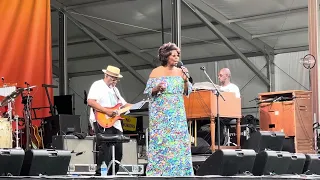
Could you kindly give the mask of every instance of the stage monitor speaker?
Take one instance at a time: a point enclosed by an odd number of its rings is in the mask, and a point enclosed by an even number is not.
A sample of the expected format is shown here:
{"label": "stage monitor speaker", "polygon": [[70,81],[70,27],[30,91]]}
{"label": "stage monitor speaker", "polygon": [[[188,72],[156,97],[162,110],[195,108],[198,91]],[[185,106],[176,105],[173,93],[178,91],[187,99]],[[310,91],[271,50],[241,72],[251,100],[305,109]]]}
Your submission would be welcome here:
{"label": "stage monitor speaker", "polygon": [[253,167],[256,155],[256,152],[253,150],[235,149],[237,150],[231,149],[220,149],[213,153],[210,157],[206,159],[197,171],[196,175],[200,176],[209,175],[214,175],[231,176],[236,175],[243,174],[247,172],[252,172]]}
{"label": "stage monitor speaker", "polygon": [[73,115],[73,95],[60,95],[58,96],[54,96],[54,104],[56,107],[59,115],[60,114],[68,114]]}
{"label": "stage monitor speaker", "polygon": [[282,132],[262,131],[257,131],[253,133],[252,133],[250,137],[246,143],[245,143],[243,148],[246,149],[253,149],[258,153],[265,150],[281,151],[282,149],[285,136],[286,135]]}
{"label": "stage monitor speaker", "polygon": [[67,175],[69,165],[71,157],[71,153],[70,151],[60,150],[45,150],[41,149],[43,150],[28,150],[25,152],[25,156],[22,167],[20,175],[25,176],[30,176],[49,175]]}
{"label": "stage monitor speaker", "polygon": [[290,154],[291,156],[291,160],[288,170],[286,174],[302,174],[303,172],[304,165],[306,160],[306,158],[305,154],[299,153],[294,153]]}
{"label": "stage monitor speaker", "polygon": [[256,176],[267,175],[277,174],[278,175],[282,174],[286,174],[289,168],[291,161],[291,156],[289,152],[274,151],[270,151],[266,150],[268,151],[263,151],[257,154],[256,157],[252,173]]}
{"label": "stage monitor speaker", "polygon": [[320,155],[318,154],[306,154],[306,161],[303,169],[303,173],[306,174],[315,174],[320,175]]}
{"label": "stage monitor speaker", "polygon": [[210,145],[202,138],[201,137],[197,137],[197,146],[193,146],[192,144],[191,149],[192,155],[201,154],[206,154],[210,153],[211,155],[212,151]]}
{"label": "stage monitor speaker", "polygon": [[22,166],[25,153],[23,149],[0,149],[0,176],[19,176]]}
{"label": "stage monitor speaker", "polygon": [[47,148],[51,148],[50,144],[52,143],[52,136],[57,135],[63,135],[75,133],[80,133],[81,131],[81,124],[80,115],[75,115],[61,114],[59,115],[52,116],[44,118],[44,136],[43,138],[45,147]]}

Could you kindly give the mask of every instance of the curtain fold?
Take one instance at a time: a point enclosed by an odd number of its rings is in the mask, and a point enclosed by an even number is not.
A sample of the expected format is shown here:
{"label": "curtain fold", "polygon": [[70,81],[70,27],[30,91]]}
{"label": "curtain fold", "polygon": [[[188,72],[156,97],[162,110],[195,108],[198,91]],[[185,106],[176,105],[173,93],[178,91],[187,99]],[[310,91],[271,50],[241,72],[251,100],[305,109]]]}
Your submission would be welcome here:
{"label": "curtain fold", "polygon": [[[4,0],[0,2],[0,10],[1,14],[0,25],[0,77],[3,77],[5,83],[17,83],[17,87],[26,87],[26,82],[32,86],[36,86],[30,94],[33,98],[32,103],[32,107],[48,107],[49,105],[45,90],[42,86],[42,84],[52,84],[52,66],[51,43],[51,19],[50,0]],[[14,113],[20,117],[23,117],[23,106],[21,96],[15,99],[14,109]],[[44,117],[49,116],[49,108],[41,108],[35,112],[37,117]],[[52,89],[49,89],[49,96],[52,100]],[[3,87],[3,82],[0,82],[0,87]],[[39,124],[39,121],[33,121],[35,124]],[[4,99],[0,96],[0,100]],[[34,119],[34,113],[32,113]]]}

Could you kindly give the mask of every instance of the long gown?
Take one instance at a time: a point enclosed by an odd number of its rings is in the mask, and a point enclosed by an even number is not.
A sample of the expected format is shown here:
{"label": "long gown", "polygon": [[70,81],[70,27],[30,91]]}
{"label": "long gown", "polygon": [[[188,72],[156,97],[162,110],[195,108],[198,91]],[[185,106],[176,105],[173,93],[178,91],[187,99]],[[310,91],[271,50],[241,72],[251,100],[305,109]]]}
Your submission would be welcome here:
{"label": "long gown", "polygon": [[[144,93],[149,95],[151,97],[151,101],[149,104],[149,148],[147,153],[148,157],[148,164],[146,170],[146,176],[193,176],[194,172],[193,171],[190,142],[187,123],[183,97],[184,87],[183,77],[177,76],[164,76],[166,77],[150,78],[148,81]],[[165,82],[167,86],[165,91],[155,96],[151,96],[151,92],[153,87],[157,86],[161,82]],[[188,92],[191,92],[191,83],[189,83]]]}

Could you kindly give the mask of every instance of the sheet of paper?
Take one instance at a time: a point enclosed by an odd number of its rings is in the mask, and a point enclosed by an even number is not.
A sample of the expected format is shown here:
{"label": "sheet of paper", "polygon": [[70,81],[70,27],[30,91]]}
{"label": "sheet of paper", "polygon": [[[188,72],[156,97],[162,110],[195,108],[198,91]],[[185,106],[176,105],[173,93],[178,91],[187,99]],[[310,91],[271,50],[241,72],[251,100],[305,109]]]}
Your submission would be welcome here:
{"label": "sheet of paper", "polygon": [[123,115],[126,115],[130,113],[130,110],[134,110],[139,109],[148,101],[143,100],[141,101],[136,103],[132,105],[132,106],[129,111],[128,111]]}
{"label": "sheet of paper", "polygon": [[139,109],[147,102],[144,100],[141,101],[132,105],[133,106],[129,109],[132,110]]}

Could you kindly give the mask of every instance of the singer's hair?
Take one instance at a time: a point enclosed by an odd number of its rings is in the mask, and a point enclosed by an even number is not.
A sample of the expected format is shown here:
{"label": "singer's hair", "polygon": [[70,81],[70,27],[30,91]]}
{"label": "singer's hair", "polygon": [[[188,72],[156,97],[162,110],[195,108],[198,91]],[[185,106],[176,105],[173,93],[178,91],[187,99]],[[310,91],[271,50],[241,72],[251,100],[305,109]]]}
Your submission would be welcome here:
{"label": "singer's hair", "polygon": [[162,66],[166,66],[168,62],[168,58],[171,54],[171,51],[176,50],[180,56],[180,48],[174,43],[168,42],[170,43],[166,43],[161,46],[158,51],[158,57],[160,61]]}

